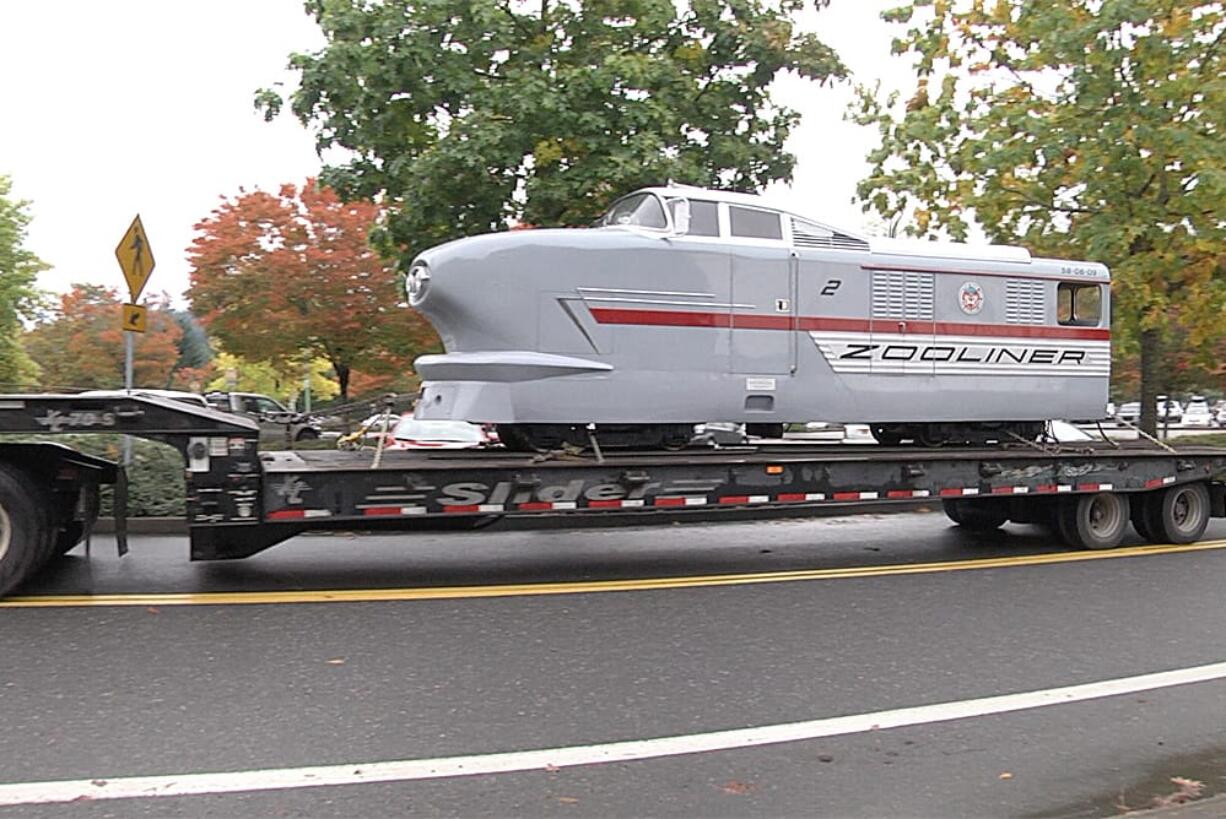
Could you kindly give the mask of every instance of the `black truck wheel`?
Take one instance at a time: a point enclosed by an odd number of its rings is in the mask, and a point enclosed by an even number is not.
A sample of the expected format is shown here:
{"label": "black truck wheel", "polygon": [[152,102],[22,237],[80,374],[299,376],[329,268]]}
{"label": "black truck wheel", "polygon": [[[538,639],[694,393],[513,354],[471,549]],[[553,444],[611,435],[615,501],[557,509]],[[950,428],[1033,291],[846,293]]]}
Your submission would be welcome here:
{"label": "black truck wheel", "polygon": [[948,517],[954,522],[970,531],[987,532],[997,529],[1009,520],[1009,510],[1006,504],[996,499],[976,500],[954,499],[944,499],[943,508]]}
{"label": "black truck wheel", "polygon": [[1182,544],[1194,542],[1200,539],[1208,525],[1210,514],[1210,502],[1208,489],[1200,482],[1171,487],[1147,494],[1143,512],[1144,522],[1149,531],[1144,535],[1149,542]]}
{"label": "black truck wheel", "polygon": [[1071,546],[1087,549],[1109,549],[1119,545],[1129,521],[1129,500],[1126,495],[1107,492],[1079,495],[1061,498],[1058,516],[1059,531],[1065,542]]}
{"label": "black truck wheel", "polygon": [[54,532],[51,523],[52,514],[48,495],[29,474],[12,466],[0,464],[0,596],[5,595],[36,572],[50,555],[50,548]]}

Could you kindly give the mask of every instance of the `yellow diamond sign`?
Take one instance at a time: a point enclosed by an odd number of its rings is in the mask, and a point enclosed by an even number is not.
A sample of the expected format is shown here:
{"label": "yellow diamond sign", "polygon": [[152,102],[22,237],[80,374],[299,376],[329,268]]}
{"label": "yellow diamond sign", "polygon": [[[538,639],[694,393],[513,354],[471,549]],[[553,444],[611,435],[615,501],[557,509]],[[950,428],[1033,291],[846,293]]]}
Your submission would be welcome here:
{"label": "yellow diamond sign", "polygon": [[137,215],[114,252],[122,269],[130,291],[130,301],[135,302],[143,289],[154,267],[155,261],[139,215]]}

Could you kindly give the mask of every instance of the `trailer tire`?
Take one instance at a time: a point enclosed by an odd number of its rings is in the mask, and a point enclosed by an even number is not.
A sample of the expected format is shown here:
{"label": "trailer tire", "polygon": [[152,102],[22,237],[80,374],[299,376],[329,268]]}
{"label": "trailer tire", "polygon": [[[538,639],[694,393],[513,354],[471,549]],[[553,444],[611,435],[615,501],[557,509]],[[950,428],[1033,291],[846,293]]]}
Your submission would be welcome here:
{"label": "trailer tire", "polygon": [[1059,529],[1061,536],[1068,545],[1085,549],[1109,549],[1119,545],[1129,521],[1129,500],[1126,495],[1108,492],[1062,497],[1058,513]]}
{"label": "trailer tire", "polygon": [[979,532],[989,532],[1000,528],[1009,518],[1009,511],[1005,504],[995,501],[968,501],[964,499],[945,499],[943,503],[943,508],[947,516],[955,523],[969,530]]}
{"label": "trailer tire", "polygon": [[49,556],[53,531],[48,493],[27,473],[10,465],[0,464],[0,596],[6,595],[37,571]]}
{"label": "trailer tire", "polygon": [[1210,515],[1210,500],[1208,490],[1203,483],[1195,482],[1149,493],[1144,511],[1145,520],[1150,530],[1149,542],[1162,543],[1185,544],[1195,542],[1201,538],[1208,524]]}
{"label": "trailer tire", "polygon": [[1142,539],[1149,543],[1157,542],[1151,522],[1152,514],[1151,509],[1154,493],[1139,493],[1131,496],[1130,503],[1130,517],[1133,528]]}

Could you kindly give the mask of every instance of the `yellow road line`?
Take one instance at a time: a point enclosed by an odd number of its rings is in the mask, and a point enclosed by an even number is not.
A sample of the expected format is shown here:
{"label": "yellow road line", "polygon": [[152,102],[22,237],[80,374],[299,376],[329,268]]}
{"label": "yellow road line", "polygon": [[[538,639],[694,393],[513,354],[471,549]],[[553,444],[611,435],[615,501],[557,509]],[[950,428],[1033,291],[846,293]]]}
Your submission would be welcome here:
{"label": "yellow road line", "polygon": [[401,588],[147,594],[62,595],[13,597],[0,601],[0,608],[35,608],[101,606],[149,606],[372,602],[549,595],[655,590],[785,582],[846,579],[1032,566],[1226,549],[1226,539],[1183,545],[1148,545],[1097,551],[1064,552],[993,558],[924,563],[754,573],[572,582]]}

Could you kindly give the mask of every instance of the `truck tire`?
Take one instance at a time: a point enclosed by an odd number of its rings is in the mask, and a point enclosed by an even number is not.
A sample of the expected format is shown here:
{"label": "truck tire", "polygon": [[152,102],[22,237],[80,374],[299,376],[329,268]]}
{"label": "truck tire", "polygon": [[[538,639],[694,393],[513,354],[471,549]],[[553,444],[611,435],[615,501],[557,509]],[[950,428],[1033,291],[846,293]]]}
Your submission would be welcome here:
{"label": "truck tire", "polygon": [[1078,495],[1061,498],[1058,515],[1060,535],[1068,545],[1085,549],[1107,549],[1117,547],[1121,541],[1130,518],[1128,495],[1108,492]]}
{"label": "truck tire", "polygon": [[963,499],[945,499],[943,503],[943,508],[947,516],[955,523],[969,530],[979,532],[987,532],[996,530],[1009,520],[1009,511],[1007,505],[997,500],[970,501]]}
{"label": "truck tire", "polygon": [[1149,534],[1146,539],[1154,543],[1185,544],[1195,542],[1201,538],[1209,521],[1210,507],[1208,490],[1203,483],[1196,482],[1147,493],[1143,515]]}
{"label": "truck tire", "polygon": [[1133,528],[1142,539],[1149,543],[1158,542],[1150,525],[1150,510],[1152,493],[1138,493],[1131,496],[1130,501],[1130,517]]}
{"label": "truck tire", "polygon": [[51,542],[54,532],[51,523],[52,513],[48,494],[32,476],[17,468],[6,464],[0,464],[0,596],[6,595],[36,572],[50,555]]}

